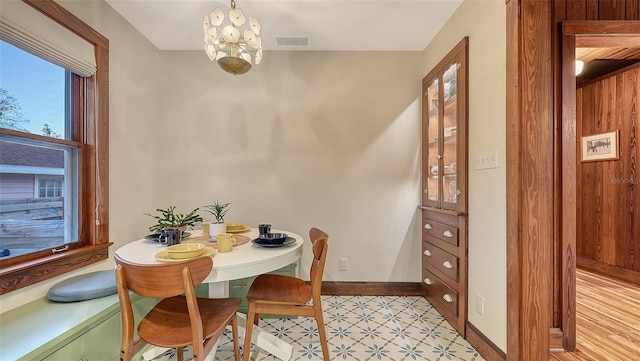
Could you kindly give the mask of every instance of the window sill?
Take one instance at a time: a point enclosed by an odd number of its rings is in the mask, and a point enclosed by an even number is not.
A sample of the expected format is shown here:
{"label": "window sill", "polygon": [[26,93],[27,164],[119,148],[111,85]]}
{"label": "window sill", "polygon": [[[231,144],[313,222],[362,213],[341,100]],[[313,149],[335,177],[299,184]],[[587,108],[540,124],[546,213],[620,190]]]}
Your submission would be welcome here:
{"label": "window sill", "polygon": [[97,262],[108,258],[108,247],[114,243],[107,243],[98,245],[83,247],[65,252],[51,255],[51,256],[6,267],[0,270],[0,295],[61,275],[65,273]]}

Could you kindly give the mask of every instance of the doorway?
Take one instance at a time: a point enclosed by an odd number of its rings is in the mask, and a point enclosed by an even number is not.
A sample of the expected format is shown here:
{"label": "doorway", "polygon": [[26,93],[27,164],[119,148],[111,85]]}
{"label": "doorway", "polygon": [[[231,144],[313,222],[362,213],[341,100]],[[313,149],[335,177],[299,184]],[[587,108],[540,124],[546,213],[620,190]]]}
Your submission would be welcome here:
{"label": "doorway", "polygon": [[563,23],[562,32],[562,111],[561,138],[562,185],[561,236],[556,240],[561,266],[555,278],[562,283],[558,286],[560,302],[554,304],[555,310],[561,317],[562,348],[569,351],[576,350],[576,291],[577,255],[576,241],[578,234],[578,184],[578,162],[580,162],[577,136],[581,133],[576,122],[576,49],[590,48],[613,51],[612,49],[637,48],[640,43],[640,21],[568,21]]}

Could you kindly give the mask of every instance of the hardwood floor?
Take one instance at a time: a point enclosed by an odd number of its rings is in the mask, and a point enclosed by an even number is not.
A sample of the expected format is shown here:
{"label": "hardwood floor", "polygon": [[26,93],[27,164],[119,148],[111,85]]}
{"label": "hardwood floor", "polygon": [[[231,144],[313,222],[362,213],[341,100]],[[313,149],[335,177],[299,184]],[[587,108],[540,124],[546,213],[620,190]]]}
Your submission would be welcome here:
{"label": "hardwood floor", "polygon": [[640,286],[607,278],[603,276],[583,270],[577,270],[577,352],[569,352],[551,353],[549,360],[554,361],[575,361],[579,360],[600,361],[631,361],[640,359]]}

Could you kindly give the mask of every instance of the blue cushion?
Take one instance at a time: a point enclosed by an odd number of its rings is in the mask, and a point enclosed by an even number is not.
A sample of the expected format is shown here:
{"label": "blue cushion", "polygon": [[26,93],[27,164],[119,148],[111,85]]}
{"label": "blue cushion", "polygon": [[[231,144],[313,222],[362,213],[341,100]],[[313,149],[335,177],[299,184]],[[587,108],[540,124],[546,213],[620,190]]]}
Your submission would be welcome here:
{"label": "blue cushion", "polygon": [[105,270],[84,274],[67,279],[58,283],[49,289],[47,296],[51,301],[60,302],[74,302],[98,298],[110,295],[116,294],[117,290],[114,270]]}

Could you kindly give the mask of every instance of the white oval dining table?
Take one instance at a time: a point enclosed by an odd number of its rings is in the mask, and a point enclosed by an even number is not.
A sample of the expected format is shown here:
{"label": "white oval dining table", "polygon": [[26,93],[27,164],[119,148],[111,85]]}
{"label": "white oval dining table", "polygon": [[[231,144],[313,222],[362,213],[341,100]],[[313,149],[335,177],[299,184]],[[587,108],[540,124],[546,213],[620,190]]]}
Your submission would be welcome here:
{"label": "white oval dining table", "polygon": [[[212,255],[213,261],[213,268],[211,272],[203,282],[209,285],[209,298],[228,297],[228,281],[238,279],[255,276],[276,270],[298,261],[302,255],[303,237],[295,233],[283,230],[272,230],[273,233],[284,233],[295,240],[295,243],[284,247],[262,247],[255,245],[251,242],[234,246],[231,252],[220,253],[216,252]],[[117,249],[115,253],[120,257],[128,261],[140,264],[157,264],[165,262],[156,258],[156,254],[167,248],[155,240],[140,239],[127,244]],[[254,328],[252,342],[260,348],[272,354],[282,360],[290,360],[293,350],[292,346],[287,343],[263,330]],[[146,352],[143,356],[145,360],[152,359],[166,350],[157,348]],[[255,227],[237,234],[248,237],[252,240],[258,237],[258,231]],[[244,333],[245,315],[238,312],[238,323],[240,335]],[[192,238],[203,236],[201,230],[188,230]],[[215,348],[206,359],[214,359]],[[206,239],[200,243],[208,244]]]}
{"label": "white oval dining table", "polygon": [[[272,233],[284,233],[295,239],[296,243],[285,247],[273,248],[260,247],[250,242],[233,247],[231,252],[213,254],[213,270],[202,283],[215,283],[259,275],[279,269],[297,261],[301,257],[304,240],[301,236],[292,232],[281,230],[273,230]],[[142,239],[127,244],[116,250],[116,254],[127,261],[143,264],[156,264],[164,262],[155,258],[155,254],[167,249],[166,247],[153,240]],[[249,231],[237,234],[248,237],[251,241],[259,236],[257,228],[251,228]],[[188,230],[192,238],[202,236],[202,230]],[[200,243],[207,244],[206,240]]]}

